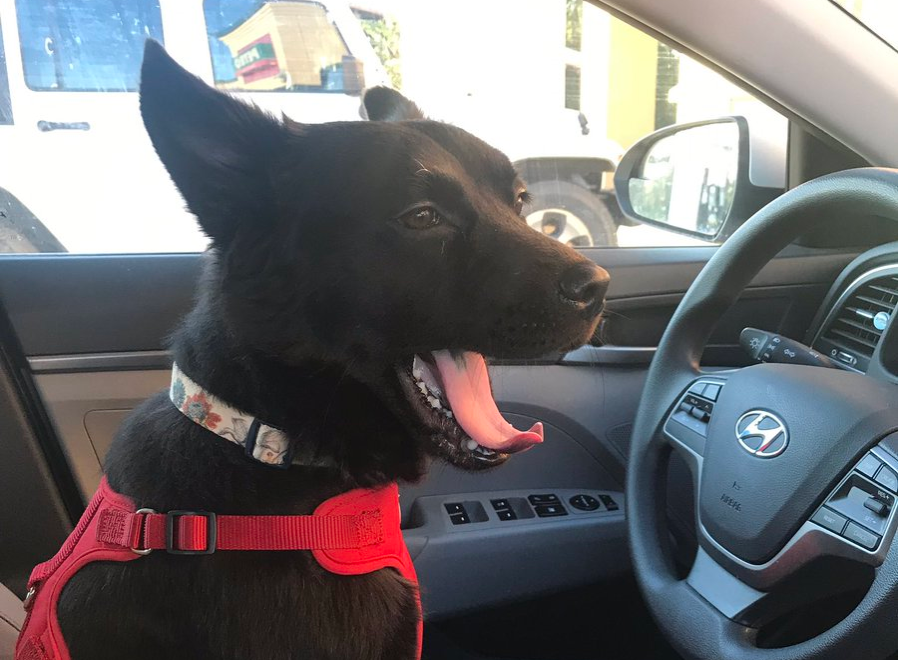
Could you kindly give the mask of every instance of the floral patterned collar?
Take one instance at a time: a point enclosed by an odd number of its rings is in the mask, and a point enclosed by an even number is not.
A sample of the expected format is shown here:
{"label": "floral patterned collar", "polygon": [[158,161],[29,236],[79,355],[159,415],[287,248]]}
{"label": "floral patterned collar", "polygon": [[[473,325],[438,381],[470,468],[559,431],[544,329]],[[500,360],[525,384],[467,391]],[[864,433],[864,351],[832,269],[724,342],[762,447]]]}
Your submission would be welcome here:
{"label": "floral patterned collar", "polygon": [[170,397],[173,403],[183,414],[196,423],[223,438],[243,447],[247,456],[268,465],[286,468],[293,462],[293,448],[286,434],[281,430],[261,422],[257,418],[233,408],[205,390],[181,371],[177,364],[173,364]]}

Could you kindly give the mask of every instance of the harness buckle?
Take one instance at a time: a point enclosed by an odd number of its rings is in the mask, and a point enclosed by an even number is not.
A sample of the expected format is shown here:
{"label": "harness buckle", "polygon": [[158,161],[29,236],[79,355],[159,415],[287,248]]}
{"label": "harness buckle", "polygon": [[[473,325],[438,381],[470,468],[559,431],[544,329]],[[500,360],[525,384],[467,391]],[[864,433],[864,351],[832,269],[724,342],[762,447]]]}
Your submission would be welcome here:
{"label": "harness buckle", "polygon": [[[144,516],[141,520],[141,528],[138,532],[137,538],[142,538],[143,534],[143,524],[145,524],[146,516],[158,513],[154,509],[148,508],[141,508],[136,511],[135,514],[141,514]],[[152,548],[141,549],[135,546],[129,549],[136,554],[143,556],[147,555],[153,552]]]}
{"label": "harness buckle", "polygon": [[[213,554],[217,548],[217,523],[215,513],[202,511],[175,510],[167,513],[166,522],[165,549],[169,554],[178,555],[206,555]],[[181,517],[200,517],[206,519],[206,549],[178,549],[177,522]]]}
{"label": "harness buckle", "polygon": [[25,597],[23,601],[23,607],[26,611],[30,610],[32,604],[35,596],[37,592],[36,586],[31,586],[28,590]]}

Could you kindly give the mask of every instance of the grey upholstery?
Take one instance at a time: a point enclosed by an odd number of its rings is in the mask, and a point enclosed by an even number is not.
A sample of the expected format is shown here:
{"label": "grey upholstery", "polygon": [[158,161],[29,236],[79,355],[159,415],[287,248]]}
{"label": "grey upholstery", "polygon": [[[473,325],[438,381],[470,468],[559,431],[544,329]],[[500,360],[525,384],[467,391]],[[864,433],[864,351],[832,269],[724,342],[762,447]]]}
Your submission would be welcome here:
{"label": "grey upholstery", "polygon": [[25,615],[21,600],[0,583],[0,660],[13,660],[15,644],[20,629],[24,621]]}

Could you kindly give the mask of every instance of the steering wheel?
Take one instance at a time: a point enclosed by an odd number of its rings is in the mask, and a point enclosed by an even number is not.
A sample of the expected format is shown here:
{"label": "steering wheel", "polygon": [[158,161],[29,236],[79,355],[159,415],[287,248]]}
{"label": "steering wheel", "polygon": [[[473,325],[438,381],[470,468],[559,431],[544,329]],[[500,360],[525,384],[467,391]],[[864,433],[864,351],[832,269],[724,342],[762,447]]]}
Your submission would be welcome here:
{"label": "steering wheel", "polygon": [[[720,247],[686,293],[663,336],[650,369],[634,424],[626,487],[627,521],[635,574],[650,609],[674,647],[687,658],[706,660],[878,660],[898,650],[898,543],[892,543],[898,521],[895,504],[898,477],[898,386],[846,370],[766,363],[726,372],[699,372],[699,360],[713,326],[765,264],[824,215],[874,215],[898,222],[898,170],[866,168],[826,176],[790,190],[757,213]],[[816,598],[859,566],[874,576],[868,591],[845,617],[812,639],[774,648],[758,633],[763,626],[805,600]],[[698,551],[687,578],[677,575],[665,510],[667,464],[673,450],[684,457],[694,473]]]}

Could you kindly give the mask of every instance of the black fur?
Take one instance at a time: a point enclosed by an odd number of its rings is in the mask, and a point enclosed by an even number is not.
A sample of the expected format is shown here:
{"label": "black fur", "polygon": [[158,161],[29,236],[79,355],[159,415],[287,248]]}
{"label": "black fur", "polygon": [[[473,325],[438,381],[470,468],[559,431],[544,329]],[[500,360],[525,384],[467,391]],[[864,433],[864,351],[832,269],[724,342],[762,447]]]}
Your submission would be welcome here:
{"label": "black fur", "polygon": [[[245,458],[241,449],[187,420],[161,393],[138,408],[118,433],[104,465],[111,486],[143,507],[213,511],[220,514],[310,513],[321,501],[352,488],[421,478],[428,456],[442,456],[465,467],[475,467],[423,414],[400,377],[415,353],[446,348],[473,350],[495,357],[530,358],[580,345],[594,332],[608,276],[575,252],[529,229],[514,208],[523,188],[507,158],[460,129],[423,119],[302,125],[275,119],[211,89],[176,65],[156,43],[148,42],[142,74],[141,109],[148,132],[161,159],[212,242],[195,306],[172,339],[175,358],[189,376],[227,402],[287,431],[292,441],[334,461],[339,467],[274,469]],[[74,660],[185,658],[259,660],[400,660],[414,657],[415,606],[412,588],[391,569],[351,579],[326,573],[306,552],[223,552],[201,557],[179,557],[157,552],[126,564],[92,564],[76,574],[62,594],[58,616]],[[417,107],[397,93],[380,89],[365,95],[368,116],[377,120],[419,118]],[[405,213],[424,202],[438,209],[445,219],[433,228],[410,229]],[[593,288],[589,301],[570,300],[571,278]]]}

